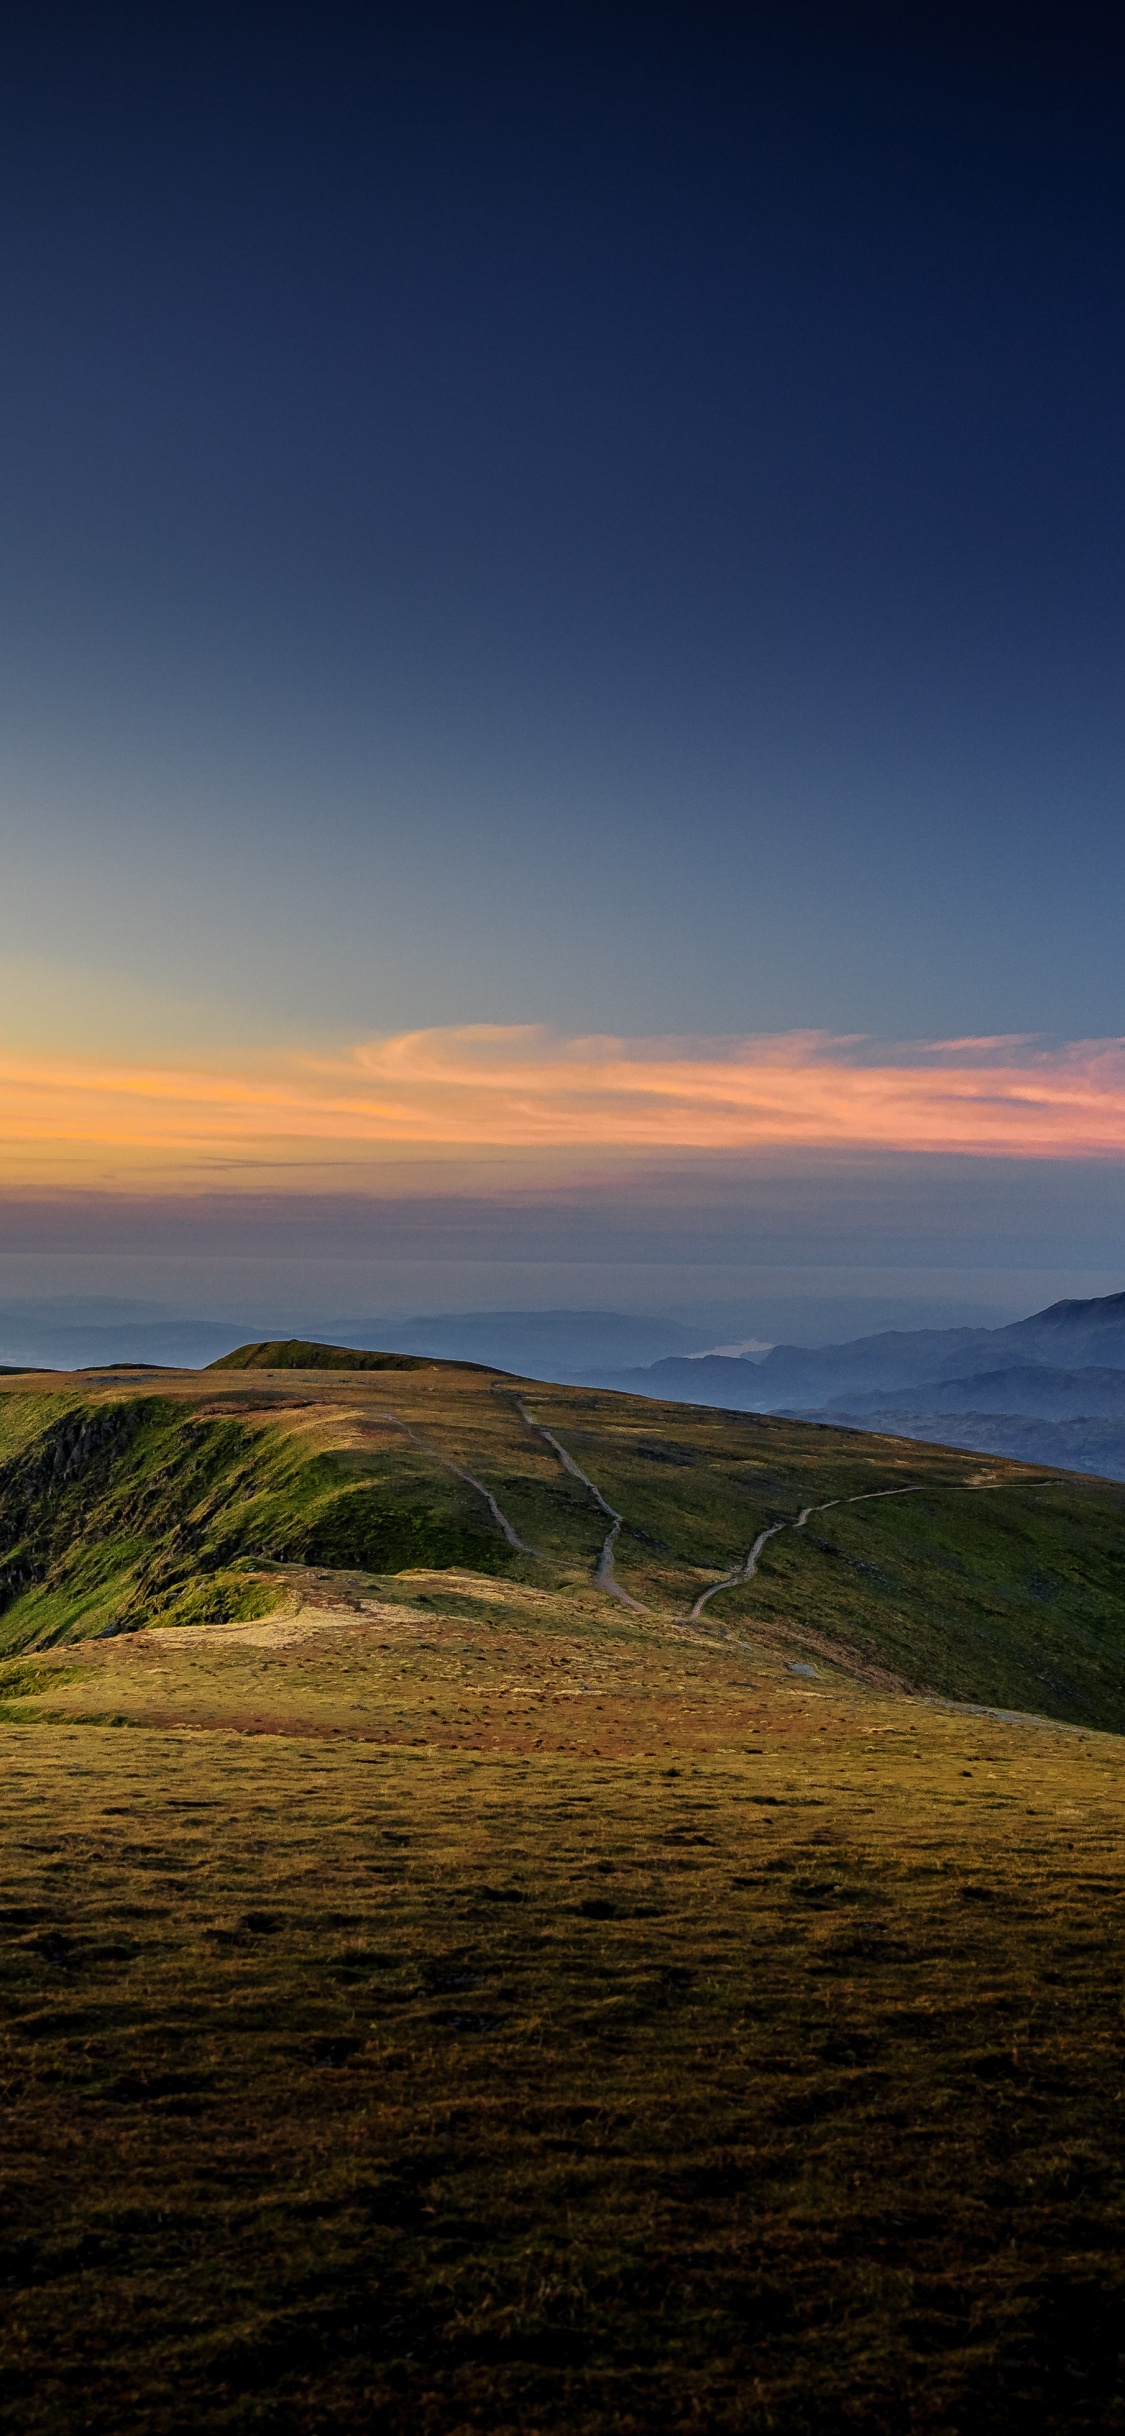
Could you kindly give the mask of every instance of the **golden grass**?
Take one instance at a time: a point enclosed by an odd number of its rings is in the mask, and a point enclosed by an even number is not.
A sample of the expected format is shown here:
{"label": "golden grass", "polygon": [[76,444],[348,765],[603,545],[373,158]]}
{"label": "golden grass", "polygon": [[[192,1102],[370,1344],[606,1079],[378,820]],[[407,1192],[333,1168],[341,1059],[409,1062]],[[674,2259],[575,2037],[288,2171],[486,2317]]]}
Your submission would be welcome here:
{"label": "golden grass", "polygon": [[833,2431],[1105,2429],[1125,2425],[1119,2363],[1125,2221],[1121,1951],[1125,1805],[1117,1739],[902,1697],[827,1658],[807,1677],[770,1622],[733,1640],[626,1613],[597,1594],[446,1573],[374,1581],[299,1568],[276,1573],[274,1613],[242,1626],[154,1631],[40,1653],[3,1670],[5,2249],[6,2426],[23,2431],[356,2430]]}

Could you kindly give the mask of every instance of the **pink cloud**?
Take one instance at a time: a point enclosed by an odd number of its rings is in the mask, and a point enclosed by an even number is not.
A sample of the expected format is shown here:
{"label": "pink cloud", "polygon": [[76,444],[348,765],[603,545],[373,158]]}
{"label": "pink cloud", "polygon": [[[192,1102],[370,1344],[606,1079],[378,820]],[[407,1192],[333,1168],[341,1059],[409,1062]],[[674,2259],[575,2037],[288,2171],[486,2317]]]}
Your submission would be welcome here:
{"label": "pink cloud", "polygon": [[22,1185],[63,1175],[109,1183],[122,1172],[182,1179],[220,1162],[251,1183],[267,1164],[364,1167],[394,1147],[441,1156],[477,1151],[613,1156],[795,1148],[1065,1158],[1125,1156],[1125,1042],[1114,1038],[1050,1046],[1022,1037],[880,1045],[865,1039],[807,1032],[719,1039],[559,1039],[537,1027],[463,1027],[415,1032],[347,1048],[332,1056],[280,1053],[255,1061],[230,1059],[185,1066],[0,1056],[0,1131],[9,1179]]}

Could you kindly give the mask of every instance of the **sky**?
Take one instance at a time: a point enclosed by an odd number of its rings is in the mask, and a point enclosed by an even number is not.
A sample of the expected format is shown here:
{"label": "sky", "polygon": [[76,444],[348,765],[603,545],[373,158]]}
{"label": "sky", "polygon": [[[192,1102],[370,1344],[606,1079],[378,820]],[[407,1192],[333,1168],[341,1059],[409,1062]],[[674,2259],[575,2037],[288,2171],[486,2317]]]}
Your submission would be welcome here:
{"label": "sky", "polygon": [[1124,1287],[1125,1023],[1122,1006],[1125,47],[1108,11],[701,6],[57,8],[9,15],[0,63],[0,1297],[142,1295],[157,1305],[312,1315],[556,1304],[708,1314],[747,1333],[782,1300],[1011,1315],[1055,1293]]}

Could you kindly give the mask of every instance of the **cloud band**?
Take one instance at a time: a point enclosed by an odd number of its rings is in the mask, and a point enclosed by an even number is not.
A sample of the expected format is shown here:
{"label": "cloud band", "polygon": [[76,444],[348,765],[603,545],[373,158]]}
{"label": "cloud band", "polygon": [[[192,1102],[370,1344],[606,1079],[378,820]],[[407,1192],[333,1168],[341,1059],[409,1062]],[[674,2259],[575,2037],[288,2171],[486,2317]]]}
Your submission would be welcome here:
{"label": "cloud band", "polygon": [[0,1129],[9,1180],[24,1186],[63,1175],[109,1186],[121,1170],[180,1182],[221,1169],[255,1182],[275,1164],[335,1174],[370,1168],[393,1151],[443,1158],[485,1151],[558,1161],[807,1149],[1060,1159],[1125,1157],[1125,1041],[1116,1038],[1051,1046],[1026,1037],[881,1046],[861,1038],[799,1033],[716,1040],[558,1039],[539,1027],[472,1027],[413,1032],[327,1054],[291,1053],[189,1066],[0,1055]]}

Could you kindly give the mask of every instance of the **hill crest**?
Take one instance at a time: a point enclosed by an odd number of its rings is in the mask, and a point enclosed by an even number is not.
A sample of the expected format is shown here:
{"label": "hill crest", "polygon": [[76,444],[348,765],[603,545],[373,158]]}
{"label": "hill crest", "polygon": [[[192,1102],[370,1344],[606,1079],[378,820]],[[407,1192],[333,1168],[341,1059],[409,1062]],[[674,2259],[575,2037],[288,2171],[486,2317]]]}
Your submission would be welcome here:
{"label": "hill crest", "polygon": [[283,1370],[360,1370],[364,1371],[479,1370],[492,1367],[469,1362],[446,1362],[433,1357],[347,1347],[317,1341],[296,1339],[251,1341],[205,1366],[208,1371]]}

